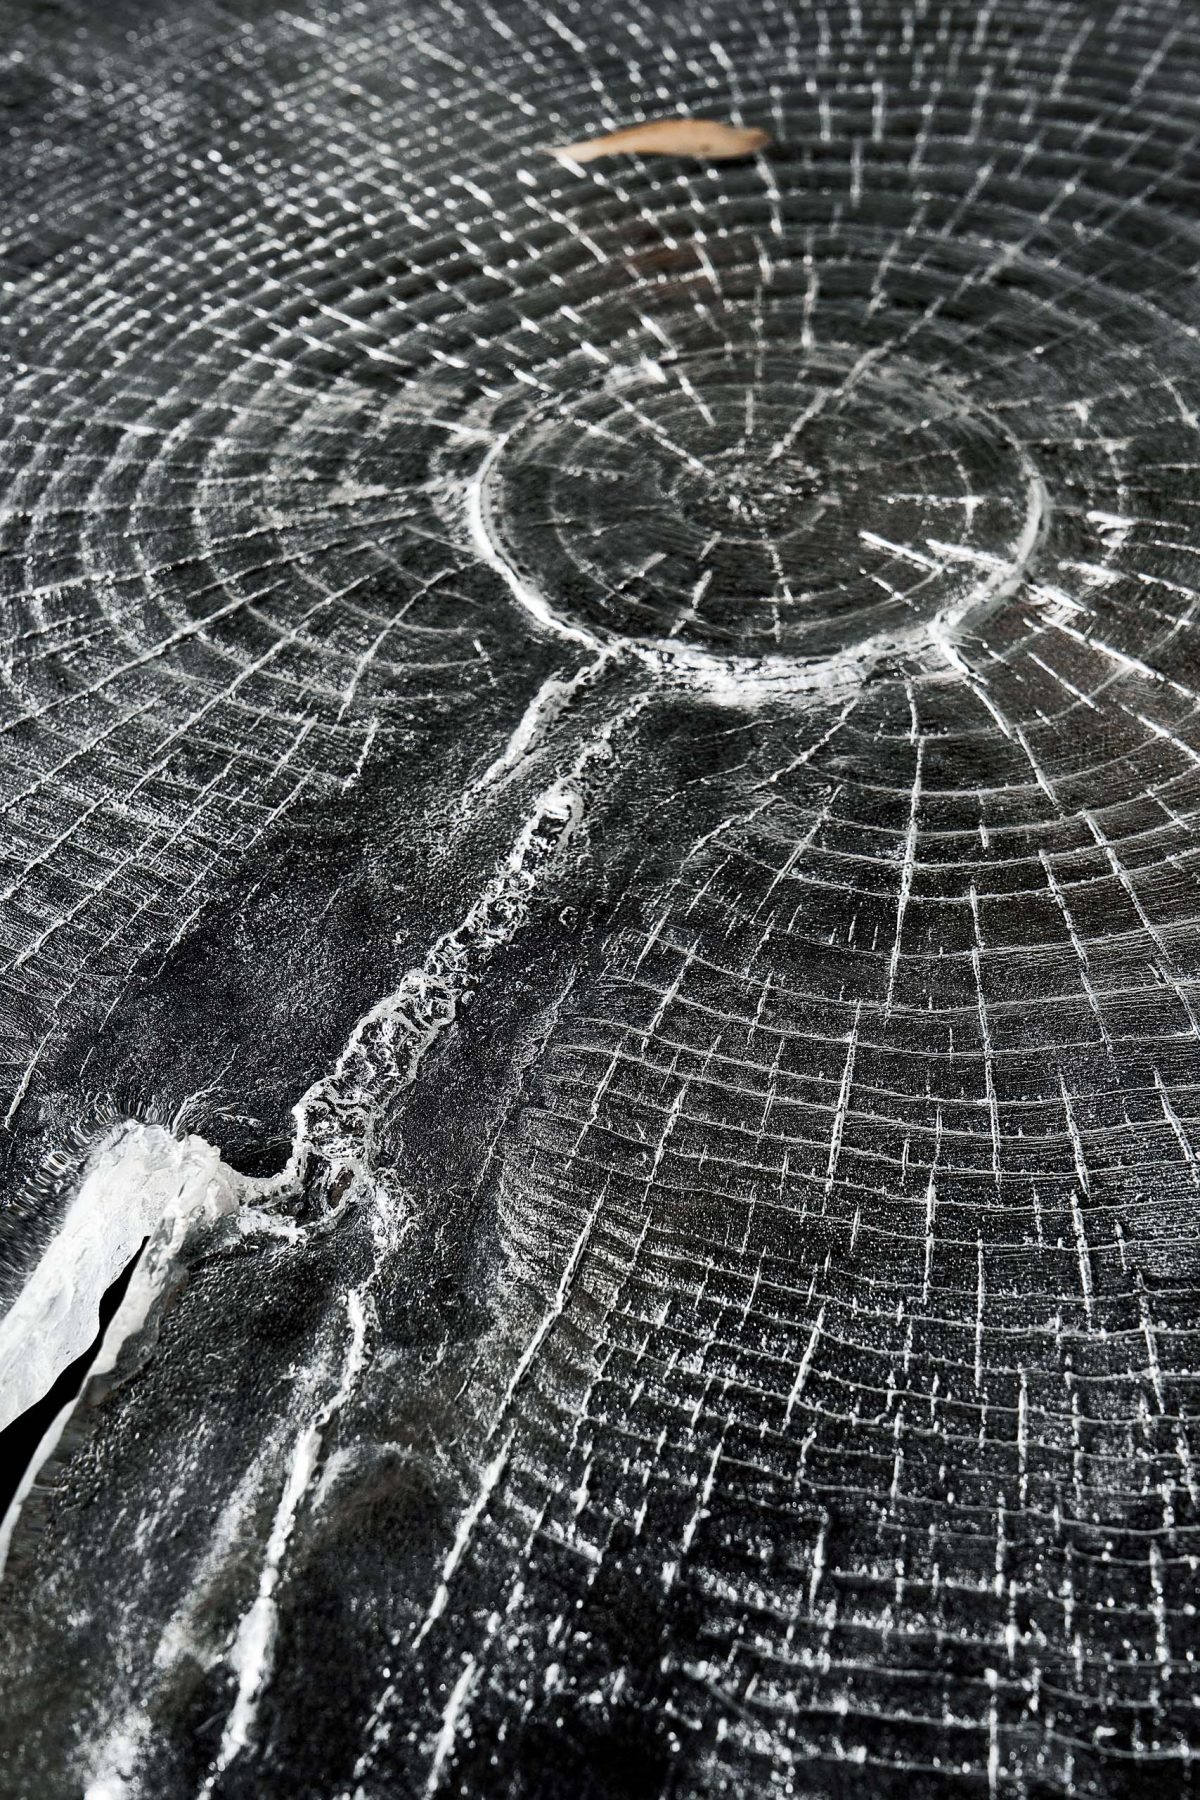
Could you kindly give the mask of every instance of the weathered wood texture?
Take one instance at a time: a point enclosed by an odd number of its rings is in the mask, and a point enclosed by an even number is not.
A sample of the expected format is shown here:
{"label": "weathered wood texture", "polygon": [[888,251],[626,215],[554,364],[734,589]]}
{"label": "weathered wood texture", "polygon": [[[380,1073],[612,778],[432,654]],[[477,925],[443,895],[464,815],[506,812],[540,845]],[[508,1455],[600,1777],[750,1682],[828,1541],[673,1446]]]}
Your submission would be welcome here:
{"label": "weathered wood texture", "polygon": [[[1200,1739],[1198,1588],[1200,777],[1200,16],[1186,4],[441,0],[85,6],[5,8],[0,734],[7,1177],[4,1295],[61,1293],[73,1244],[97,1293],[145,1232],[151,1238],[94,1379],[21,1510],[3,1583],[0,1791],[16,1800],[849,1797],[1184,1796]],[[546,147],[673,115],[762,129],[771,143],[739,161],[621,155],[572,166]],[[46,1385],[67,1352],[54,1327],[39,1352]]]}

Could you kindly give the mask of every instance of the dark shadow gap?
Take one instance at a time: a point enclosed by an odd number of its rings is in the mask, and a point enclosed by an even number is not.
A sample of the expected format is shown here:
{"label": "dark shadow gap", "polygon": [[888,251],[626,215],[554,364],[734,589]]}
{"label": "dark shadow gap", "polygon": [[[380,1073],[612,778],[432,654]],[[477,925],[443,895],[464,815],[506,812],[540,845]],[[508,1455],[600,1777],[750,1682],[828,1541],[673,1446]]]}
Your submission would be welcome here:
{"label": "dark shadow gap", "polygon": [[81,1392],[89,1372],[99,1353],[106,1332],[124,1297],[148,1239],[143,1239],[136,1252],[104,1292],[98,1308],[98,1329],[91,1343],[57,1378],[48,1391],[33,1405],[0,1432],[0,1518],[7,1511],[46,1432],[61,1409]]}

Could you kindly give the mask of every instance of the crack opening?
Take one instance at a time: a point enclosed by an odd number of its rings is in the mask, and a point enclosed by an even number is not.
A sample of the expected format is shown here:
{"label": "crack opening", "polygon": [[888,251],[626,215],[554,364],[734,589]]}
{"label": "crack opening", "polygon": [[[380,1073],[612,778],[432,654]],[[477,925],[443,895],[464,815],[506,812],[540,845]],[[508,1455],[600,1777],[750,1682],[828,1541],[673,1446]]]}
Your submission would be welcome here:
{"label": "crack opening", "polygon": [[150,1238],[144,1237],[133,1255],[106,1288],[98,1305],[96,1334],[86,1348],[61,1371],[44,1394],[0,1431],[0,1518],[8,1511],[46,1434],[63,1408],[79,1397],[102,1348],[106,1332],[128,1290],[133,1275]]}

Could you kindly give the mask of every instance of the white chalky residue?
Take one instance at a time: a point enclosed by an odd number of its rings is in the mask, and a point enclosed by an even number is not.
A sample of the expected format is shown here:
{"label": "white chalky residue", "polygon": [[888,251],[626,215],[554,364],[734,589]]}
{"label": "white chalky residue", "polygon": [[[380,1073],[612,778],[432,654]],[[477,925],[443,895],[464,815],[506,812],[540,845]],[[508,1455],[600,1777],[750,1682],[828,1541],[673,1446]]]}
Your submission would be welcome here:
{"label": "white chalky residue", "polygon": [[204,1139],[194,1136],[179,1140],[166,1127],[128,1122],[112,1129],[93,1152],[79,1189],[44,1253],[0,1323],[0,1427],[9,1424],[45,1393],[56,1377],[82,1353],[97,1333],[100,1299],[147,1236],[154,1240],[147,1256],[157,1272],[147,1280],[136,1277],[122,1310],[131,1330],[134,1309],[150,1305],[154,1281],[193,1225],[231,1212],[237,1205],[242,1181]]}
{"label": "white chalky residue", "polygon": [[201,1792],[210,1795],[221,1774],[251,1742],[262,1692],[269,1677],[276,1639],[277,1595],[283,1563],[301,1507],[318,1466],[327,1430],[351,1396],[363,1367],[366,1323],[361,1293],[351,1288],[346,1300],[349,1335],[338,1387],[303,1429],[294,1442],[283,1488],[269,1534],[255,1599],[240,1621],[228,1660],[237,1678],[236,1692],[212,1769]]}

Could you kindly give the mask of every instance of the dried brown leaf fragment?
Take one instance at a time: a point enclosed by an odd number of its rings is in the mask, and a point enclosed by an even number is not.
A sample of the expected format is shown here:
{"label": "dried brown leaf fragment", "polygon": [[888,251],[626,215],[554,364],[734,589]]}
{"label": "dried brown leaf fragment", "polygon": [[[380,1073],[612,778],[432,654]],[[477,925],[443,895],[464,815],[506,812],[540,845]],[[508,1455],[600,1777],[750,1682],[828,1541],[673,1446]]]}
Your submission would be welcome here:
{"label": "dried brown leaf fragment", "polygon": [[742,127],[718,121],[685,117],[675,117],[636,125],[572,144],[552,147],[550,153],[561,159],[584,163],[606,156],[632,154],[688,156],[708,160],[725,160],[749,156],[771,143],[770,134],[759,127]]}

